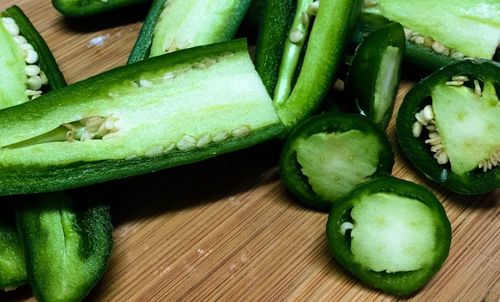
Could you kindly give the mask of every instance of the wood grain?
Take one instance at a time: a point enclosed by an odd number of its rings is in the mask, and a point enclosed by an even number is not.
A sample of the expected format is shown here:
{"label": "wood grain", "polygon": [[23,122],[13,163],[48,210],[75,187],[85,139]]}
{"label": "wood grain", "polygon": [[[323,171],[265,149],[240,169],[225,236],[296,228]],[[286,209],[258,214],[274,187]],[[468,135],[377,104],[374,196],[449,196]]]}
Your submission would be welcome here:
{"label": "wood grain", "polygon": [[[91,187],[111,196],[115,245],[107,273],[88,297],[88,301],[329,301],[395,301],[400,299],[362,285],[338,264],[328,253],[325,236],[326,214],[303,207],[286,192],[280,182],[276,165],[280,146],[274,142],[197,164]],[[416,301],[500,301],[500,256],[499,190],[479,196],[463,196],[445,191],[416,173],[401,156],[396,140],[393,121],[388,130],[396,155],[395,176],[422,184],[434,191],[442,202],[452,223],[453,237],[450,255],[443,268],[422,290],[401,300]],[[2,0],[0,4],[1,11],[14,3],[24,10],[49,44],[67,80],[71,83],[120,65],[124,64],[136,38],[146,9],[140,8],[101,18],[68,20],[60,16],[52,7],[49,0]],[[27,286],[16,291],[0,294],[0,301],[34,301]],[[106,37],[103,47],[88,47],[89,39],[100,36]],[[411,82],[403,81],[398,96],[398,103],[411,86]]]}

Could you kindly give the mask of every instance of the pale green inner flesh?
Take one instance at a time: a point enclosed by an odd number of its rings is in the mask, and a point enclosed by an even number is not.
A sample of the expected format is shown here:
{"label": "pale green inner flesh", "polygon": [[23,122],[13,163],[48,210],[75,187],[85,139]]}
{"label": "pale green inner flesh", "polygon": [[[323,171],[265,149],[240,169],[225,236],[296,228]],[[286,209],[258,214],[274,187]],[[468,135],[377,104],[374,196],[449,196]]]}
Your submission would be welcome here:
{"label": "pale green inner flesh", "polygon": [[424,204],[416,200],[390,193],[376,193],[371,195],[364,195],[355,200],[351,214],[353,221],[353,228],[351,232],[351,251],[356,262],[361,264],[371,270],[378,272],[384,271],[388,273],[412,271],[420,269],[432,263],[436,244],[435,225],[431,210]]}
{"label": "pale green inner flesh", "polygon": [[0,109],[1,109],[29,101],[26,92],[26,85],[27,77],[25,71],[26,65],[21,51],[11,36],[7,31],[1,21],[0,24],[0,71],[2,75],[0,82]]}
{"label": "pale green inner flesh", "polygon": [[398,78],[400,65],[399,63],[401,54],[401,50],[397,47],[389,46],[384,53],[381,62],[380,67],[375,86],[374,103],[374,121],[377,123],[382,121],[393,102],[393,94],[398,84]]}
{"label": "pale green inner flesh", "polygon": [[498,106],[498,98],[492,82],[485,82],[482,97],[476,95],[472,89],[464,86],[437,85],[432,91],[431,95],[436,125],[443,145],[447,153],[451,166],[452,171],[458,174],[463,174],[475,169],[481,161],[489,158],[500,149],[500,106]]}
{"label": "pale green inner flesh", "polygon": [[[134,83],[126,81],[122,84],[111,87],[100,96],[91,95],[83,102],[72,104],[71,110],[60,106],[46,114],[42,120],[19,123],[0,132],[0,161],[3,166],[16,165],[61,165],[79,161],[94,161],[106,159],[122,159],[145,156],[158,156],[168,152],[187,136],[199,142],[203,136],[212,139],[223,134],[236,137],[233,133],[239,129],[257,130],[280,122],[265,88],[256,72],[247,52],[243,51],[205,60],[192,65],[165,66],[162,70],[139,75]],[[4,148],[6,147],[52,131],[62,124],[93,116],[112,116],[116,121],[115,125],[118,131],[110,134],[107,138],[84,141],[42,143],[19,148]]]}
{"label": "pale green inner flesh", "polygon": [[217,42],[221,42],[230,39],[233,31],[230,29],[242,1],[230,0],[223,1],[219,0],[167,0],[164,8],[155,27],[151,50],[150,57],[157,56],[166,53],[201,45],[206,45]]}
{"label": "pale green inner flesh", "polygon": [[305,139],[298,140],[296,144],[297,160],[302,167],[302,172],[308,179],[313,191],[327,200],[334,201],[345,195],[355,186],[364,181],[376,171],[379,163],[379,155],[383,148],[380,144],[376,137],[365,134],[358,130],[348,130],[350,131],[339,133],[317,133]]}
{"label": "pale green inner flesh", "polygon": [[455,49],[467,56],[491,59],[500,41],[500,0],[463,0],[459,1],[453,0],[418,0],[412,1],[390,0],[378,0],[376,8],[368,11],[378,11],[387,18],[397,22],[414,31],[438,41],[450,48]]}

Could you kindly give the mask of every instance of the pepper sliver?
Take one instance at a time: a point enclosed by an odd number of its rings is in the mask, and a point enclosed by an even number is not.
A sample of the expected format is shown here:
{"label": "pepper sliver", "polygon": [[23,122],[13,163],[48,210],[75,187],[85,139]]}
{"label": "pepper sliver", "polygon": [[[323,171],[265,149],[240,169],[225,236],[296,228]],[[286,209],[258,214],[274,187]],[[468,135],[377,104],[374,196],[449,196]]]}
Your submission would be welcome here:
{"label": "pepper sliver", "polygon": [[155,0],[152,5],[144,22],[128,60],[129,64],[166,53],[197,46],[227,41],[233,38],[241,23],[251,3],[249,0],[226,1],[222,0],[213,1],[185,0],[168,1],[164,0]]}
{"label": "pepper sliver", "polygon": [[[231,42],[198,47],[177,52],[121,67],[89,79],[49,93],[32,102],[0,111],[0,127],[4,130],[0,135],[0,173],[1,177],[0,194],[15,194],[57,190],[140,174],[178,165],[202,160],[220,154],[247,147],[283,134],[285,130],[277,116],[270,99],[249,58],[245,41],[240,40]],[[104,130],[99,139],[83,140],[81,123],[94,122],[97,118]],[[62,135],[62,141],[42,143],[47,137]],[[64,128],[73,132],[56,133]],[[101,131],[100,127],[95,132],[96,136]],[[76,138],[72,143],[67,138]],[[171,96],[160,102],[166,96]]]}
{"label": "pepper sliver", "polygon": [[138,4],[150,2],[151,0],[83,0],[52,0],[52,3],[55,9],[65,16],[70,17],[83,17],[97,15],[106,12],[112,11],[121,8]]}
{"label": "pepper sliver", "polygon": [[9,203],[2,203],[0,206],[0,284],[0,290],[12,290],[27,282],[27,276],[25,260],[22,244],[17,233],[14,217],[15,213]]}

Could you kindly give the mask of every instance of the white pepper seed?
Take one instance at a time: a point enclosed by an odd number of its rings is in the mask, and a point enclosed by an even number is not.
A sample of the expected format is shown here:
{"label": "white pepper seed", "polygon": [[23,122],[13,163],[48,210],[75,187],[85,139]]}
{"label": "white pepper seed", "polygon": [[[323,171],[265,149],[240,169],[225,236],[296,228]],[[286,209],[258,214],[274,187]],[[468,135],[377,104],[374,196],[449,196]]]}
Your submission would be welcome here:
{"label": "white pepper seed", "polygon": [[38,75],[34,75],[36,76],[30,77],[28,78],[27,85],[28,89],[33,90],[39,90],[42,86],[42,80]]}
{"label": "white pepper seed", "polygon": [[352,223],[350,222],[345,222],[343,223],[342,223],[340,227],[340,231],[342,235],[345,235],[348,230],[352,230],[354,227]]}
{"label": "white pepper seed", "polygon": [[412,132],[414,138],[419,137],[422,131],[422,126],[418,121],[414,123],[412,127]]}
{"label": "white pepper seed", "polygon": [[39,75],[42,80],[42,84],[45,85],[49,84],[48,83],[48,79],[46,75],[43,71],[42,72],[41,70]]}
{"label": "white pepper seed", "polygon": [[289,39],[291,42],[296,44],[301,42],[304,38],[305,37],[304,33],[298,30],[295,29],[291,31],[289,35]]}
{"label": "white pepper seed", "polygon": [[30,50],[26,52],[25,62],[29,64],[33,64],[37,62],[38,60],[38,56],[37,52],[33,50]]}
{"label": "white pepper seed", "polygon": [[240,138],[248,135],[252,132],[251,131],[250,127],[245,125],[232,131],[232,136],[236,138]]}
{"label": "white pepper seed", "polygon": [[25,37],[21,35],[18,35],[13,37],[13,40],[19,45],[27,43],[27,41]]}
{"label": "white pepper seed", "polygon": [[464,58],[464,54],[460,52],[456,51],[452,51],[450,57],[454,59],[460,59]]}
{"label": "white pepper seed", "polygon": [[408,28],[404,28],[405,39],[408,40],[410,40],[411,39],[413,35],[413,31],[412,30]]}
{"label": "white pepper seed", "polygon": [[439,41],[434,41],[432,45],[432,49],[437,53],[442,54],[445,52],[445,46],[438,42]]}
{"label": "white pepper seed", "polygon": [[307,13],[310,15],[316,15],[318,13],[320,2],[321,1],[317,0],[308,5],[307,9]]}
{"label": "white pepper seed", "polygon": [[140,87],[144,87],[149,88],[153,86],[153,83],[151,81],[143,79],[139,80],[139,85]]}
{"label": "white pepper seed", "polygon": [[25,72],[27,76],[34,76],[40,74],[40,67],[36,65],[27,65],[25,68]]}
{"label": "white pepper seed", "polygon": [[178,143],[177,141],[176,147],[180,150],[184,151],[192,149],[196,147],[197,140],[193,137],[189,135],[184,135]]}
{"label": "white pepper seed", "polygon": [[229,133],[222,131],[224,132],[220,132],[213,136],[212,141],[217,142],[223,141],[223,140],[227,139],[229,135],[227,134]]}
{"label": "white pepper seed", "polygon": [[429,122],[433,120],[434,118],[434,113],[431,105],[426,105],[422,111],[421,112],[420,116],[427,122]]}
{"label": "white pepper seed", "polygon": [[461,86],[465,83],[462,81],[447,81],[445,84],[449,86]]}
{"label": "white pepper seed", "polygon": [[[12,36],[16,36],[20,34],[20,30],[18,25],[15,22],[15,21],[11,23],[12,22],[6,22],[4,21],[3,24],[8,33]],[[10,18],[4,18],[7,19],[12,19]],[[3,20],[5,19],[1,19]]]}
{"label": "white pepper seed", "polygon": [[196,147],[201,148],[207,145],[211,142],[211,139],[209,134],[205,134],[199,139],[196,145]]}
{"label": "white pepper seed", "polygon": [[448,163],[449,160],[447,155],[444,151],[442,154],[441,152],[437,158],[437,162],[440,164],[444,164]]}
{"label": "white pepper seed", "polygon": [[474,90],[475,94],[481,97],[482,95],[482,90],[480,86],[479,82],[476,78],[474,81]]}
{"label": "white pepper seed", "polygon": [[469,81],[469,78],[466,76],[460,75],[456,75],[458,76],[453,76],[452,79],[452,81],[460,81],[464,82]]}

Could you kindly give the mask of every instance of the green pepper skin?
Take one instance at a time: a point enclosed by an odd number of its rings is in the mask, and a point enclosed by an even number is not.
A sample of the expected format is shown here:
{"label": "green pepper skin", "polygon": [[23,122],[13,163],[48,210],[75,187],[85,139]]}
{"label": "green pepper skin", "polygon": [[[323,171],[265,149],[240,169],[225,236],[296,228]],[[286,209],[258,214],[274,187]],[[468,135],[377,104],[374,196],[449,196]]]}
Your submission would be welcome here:
{"label": "green pepper skin", "polygon": [[306,176],[302,173],[300,164],[297,159],[295,145],[299,140],[307,138],[314,134],[323,132],[330,133],[345,132],[354,129],[358,130],[366,134],[374,135],[383,146],[383,151],[379,155],[379,163],[377,169],[371,177],[378,177],[390,174],[394,163],[394,156],[390,144],[385,135],[373,122],[362,116],[355,114],[350,114],[335,112],[328,112],[308,119],[294,129],[290,134],[282,149],[279,163],[281,180],[287,189],[289,190],[302,201],[311,207],[322,210],[329,210],[336,201],[328,200],[314,192]]}
{"label": "green pepper skin", "polygon": [[149,2],[151,0],[109,0],[105,1],[97,0],[52,0],[52,3],[55,9],[63,15],[67,17],[83,17],[96,15],[114,10],[125,7]]}
{"label": "green pepper skin", "polygon": [[[407,295],[422,287],[441,267],[448,255],[451,243],[451,226],[443,207],[432,192],[423,187],[410,182],[390,177],[385,177],[374,180],[352,191],[345,198],[334,205],[329,215],[326,228],[328,243],[331,252],[340,264],[365,283],[369,285],[397,295]],[[418,270],[403,272],[388,273],[384,271],[378,272],[368,269],[361,264],[353,260],[349,237],[338,231],[343,223],[349,221],[354,199],[361,195],[376,193],[391,193],[417,200],[426,205],[432,212],[435,225],[436,246],[433,252],[436,256],[432,264],[427,267]]]}
{"label": "green pepper skin", "polygon": [[[413,66],[430,71],[434,71],[456,60],[447,55],[439,54],[426,47],[407,41],[406,40],[405,57],[405,61],[409,62]],[[362,13],[358,19],[352,38],[352,42],[355,44],[360,44],[368,35],[374,31],[390,24],[392,22],[381,16],[372,14]]]}
{"label": "green pepper skin", "polygon": [[399,143],[404,153],[417,169],[421,171],[425,176],[446,188],[458,193],[470,195],[483,193],[496,189],[500,187],[500,168],[496,167],[484,173],[480,168],[462,175],[455,174],[447,165],[441,165],[437,163],[429,149],[429,145],[425,144],[424,140],[420,138],[415,138],[412,134],[412,126],[415,120],[415,114],[428,104],[432,88],[439,83],[443,83],[449,80],[453,76],[459,74],[464,74],[473,75],[481,80],[493,80],[498,90],[500,83],[500,64],[490,60],[483,59],[471,60],[465,59],[450,64],[417,83],[408,93],[405,97],[397,115],[396,124],[397,135]]}
{"label": "green pepper skin", "polygon": [[[396,23],[392,23],[375,31],[368,36],[358,48],[353,59],[347,83],[347,89],[354,100],[359,111],[375,122],[382,129],[386,129],[390,119],[398,87],[400,75],[400,67],[405,47],[405,38],[403,29],[401,25]],[[387,82],[392,82],[393,86],[387,89],[391,91],[379,91],[386,90]],[[390,62],[383,60],[390,55]]]}
{"label": "green pepper skin", "polygon": [[0,289],[12,289],[27,283],[27,275],[23,248],[17,232],[14,219],[15,213],[8,203],[0,205],[0,285]]}
{"label": "green pepper skin", "polygon": [[84,299],[106,270],[107,264],[112,248],[112,225],[108,206],[99,201],[86,202],[81,195],[77,198],[71,197],[65,193],[39,195],[35,200],[28,200],[18,203],[17,217],[18,231],[21,237],[25,250],[29,281],[35,295],[39,301],[80,301]]}
{"label": "green pepper skin", "polygon": [[[220,143],[210,144],[203,148],[197,148],[185,151],[174,150],[162,156],[109,160],[104,160],[97,162],[79,162],[64,166],[53,166],[47,167],[27,166],[15,168],[0,168],[0,195],[24,194],[29,193],[54,191],[92,184],[109,180],[147,173],[167,168],[199,161],[225,153],[245,148],[270,139],[282,137],[286,130],[279,121],[261,129],[256,129],[249,135],[239,138],[231,137]],[[49,93],[32,102],[0,111],[0,125],[15,125],[20,118],[26,122],[35,121],[43,117],[51,109],[46,106],[70,106],[74,102],[82,102],[91,96],[103,94],[107,95],[107,84],[111,86],[135,80],[143,73],[151,72],[162,66],[181,63],[188,64],[209,56],[223,53],[247,51],[246,41],[241,40],[208,46],[203,46],[175,52],[170,54],[153,58],[134,64],[121,67]]]}
{"label": "green pepper skin", "polygon": [[12,6],[1,13],[1,17],[9,17],[14,19],[19,27],[21,33],[33,47],[39,55],[39,60],[37,63],[45,74],[46,75],[51,89],[57,89],[66,86],[66,82],[51,52],[43,38],[40,35],[28,18],[20,8],[16,6]]}
{"label": "green pepper skin", "polygon": [[294,17],[295,5],[296,1],[290,0],[280,1],[282,0],[272,0],[270,1],[265,1],[258,34],[257,39],[255,62],[256,69],[260,76],[270,95],[272,95],[278,79],[279,67],[283,53],[285,42],[288,37],[289,30]]}

